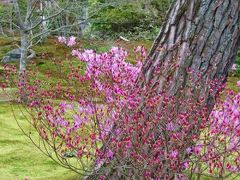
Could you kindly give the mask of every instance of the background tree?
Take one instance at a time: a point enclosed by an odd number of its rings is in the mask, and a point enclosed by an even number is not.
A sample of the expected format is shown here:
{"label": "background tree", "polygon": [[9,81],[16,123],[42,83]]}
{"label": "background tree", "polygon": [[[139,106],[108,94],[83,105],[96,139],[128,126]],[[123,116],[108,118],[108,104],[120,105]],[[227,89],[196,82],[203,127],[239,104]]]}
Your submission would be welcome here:
{"label": "background tree", "polygon": [[[59,15],[65,10],[59,6],[58,6],[57,2],[53,1],[29,0],[25,2],[26,4],[26,8],[20,8],[18,0],[14,0],[13,2],[13,6],[14,12],[16,19],[16,25],[18,28],[20,33],[21,41],[21,54],[19,70],[20,74],[24,72],[26,69],[26,64],[28,53],[28,51],[32,45],[38,43],[39,39],[36,39],[40,37],[41,41],[41,36],[45,34],[49,31],[46,26],[46,22],[50,20],[51,19],[55,18]],[[46,17],[45,18],[45,13],[46,9],[50,6],[55,12],[51,14],[50,14]],[[34,37],[33,33],[36,34],[37,29],[40,29],[40,35],[35,35]]]}
{"label": "background tree", "polygon": [[[103,3],[88,10],[88,9],[92,4],[85,0],[77,1],[52,1],[38,0],[14,0],[7,8],[11,8],[11,4],[13,8],[12,15],[13,13],[13,21],[9,24],[12,24],[20,35],[21,39],[21,51],[20,68],[19,70],[21,73],[25,71],[26,67],[26,60],[33,57],[31,55],[28,59],[28,52],[30,48],[40,42],[49,35],[62,35],[66,36],[77,35],[81,35],[87,26],[89,20],[103,8],[109,4]],[[5,18],[0,21],[2,25],[3,24],[9,23]]]}

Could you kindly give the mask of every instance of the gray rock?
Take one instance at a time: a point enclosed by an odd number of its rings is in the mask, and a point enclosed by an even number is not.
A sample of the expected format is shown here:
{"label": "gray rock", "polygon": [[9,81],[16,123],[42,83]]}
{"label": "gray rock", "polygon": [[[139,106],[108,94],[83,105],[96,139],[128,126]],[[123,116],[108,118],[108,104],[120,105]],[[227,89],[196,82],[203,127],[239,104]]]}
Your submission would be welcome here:
{"label": "gray rock", "polygon": [[14,49],[10,51],[5,55],[7,56],[4,56],[1,62],[5,63],[19,61],[19,60],[21,56],[21,51],[18,47],[18,49]]}
{"label": "gray rock", "polygon": [[[10,51],[6,54],[1,61],[3,63],[16,62],[20,60],[21,54],[21,49],[17,48],[18,49],[14,49]],[[35,57],[35,52],[33,50],[29,50],[27,59],[31,59],[31,58]]]}

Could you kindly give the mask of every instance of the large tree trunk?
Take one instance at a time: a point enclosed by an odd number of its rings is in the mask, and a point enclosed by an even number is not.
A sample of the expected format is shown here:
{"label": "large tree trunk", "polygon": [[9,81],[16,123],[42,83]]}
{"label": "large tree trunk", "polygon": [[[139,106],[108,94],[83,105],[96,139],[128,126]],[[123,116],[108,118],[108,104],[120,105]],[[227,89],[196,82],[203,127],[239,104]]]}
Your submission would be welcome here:
{"label": "large tree trunk", "polygon": [[[156,94],[160,92],[166,92],[170,96],[174,96],[176,103],[172,104],[173,108],[175,112],[169,112],[177,114],[185,110],[185,107],[181,106],[180,101],[185,100],[197,100],[202,99],[201,107],[206,106],[208,115],[211,112],[215,102],[214,101],[218,91],[222,83],[226,82],[228,72],[234,61],[240,41],[240,0],[175,0],[168,13],[166,22],[163,25],[144,64],[142,71],[137,81],[138,85],[143,88],[147,85],[150,89],[154,90]],[[111,168],[115,165],[119,167],[125,163],[118,160],[114,159],[109,170],[103,174],[107,175],[107,179],[119,179],[124,177],[122,172],[117,168]],[[162,101],[160,101],[156,110],[160,111],[162,107]],[[134,169],[131,173],[138,176],[140,172]],[[142,111],[149,114],[157,112],[148,112],[143,106]],[[169,177],[173,178],[175,175],[169,172]],[[97,176],[89,176],[89,179],[95,179]],[[214,86],[210,88],[211,82],[214,82]],[[107,166],[105,163],[103,166]],[[183,153],[183,158],[185,158]]]}
{"label": "large tree trunk", "polygon": [[[139,83],[146,83],[154,85],[158,84],[158,91],[166,90],[172,95],[177,96],[180,92],[182,96],[187,93],[187,89],[197,90],[195,84],[191,84],[189,88],[189,76],[188,69],[191,69],[197,79],[197,75],[201,75],[200,91],[195,96],[202,96],[207,98],[206,102],[210,112],[213,105],[212,99],[213,101],[215,94],[210,95],[207,82],[215,79],[219,79],[218,84],[225,82],[227,77],[229,68],[231,67],[234,61],[240,41],[240,1],[228,0],[176,0],[172,6],[168,14],[168,17],[154,43],[148,58],[145,63],[143,70],[144,79],[145,80]],[[168,72],[173,63],[178,66],[174,72],[169,76],[167,77]],[[170,84],[166,86],[167,78],[173,79]],[[161,73],[160,75],[153,72],[158,68]]]}

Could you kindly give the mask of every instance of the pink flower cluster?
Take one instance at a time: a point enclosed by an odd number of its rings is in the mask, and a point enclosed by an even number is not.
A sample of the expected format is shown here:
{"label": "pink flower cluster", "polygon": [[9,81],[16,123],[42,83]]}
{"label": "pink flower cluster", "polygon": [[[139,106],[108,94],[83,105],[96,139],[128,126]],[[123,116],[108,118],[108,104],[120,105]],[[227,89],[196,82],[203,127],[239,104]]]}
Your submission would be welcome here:
{"label": "pink flower cluster", "polygon": [[67,39],[67,38],[63,36],[59,36],[58,38],[58,42],[64,44],[65,44],[70,47],[74,46],[76,43],[76,37],[72,36],[71,37]]}
{"label": "pink flower cluster", "polygon": [[236,173],[240,171],[240,93],[235,94],[232,90],[228,90],[224,101],[219,102],[215,107],[210,116],[210,126],[205,130],[206,136],[203,142],[203,149],[201,153],[201,160],[206,163],[209,167],[209,171],[214,173],[216,170],[220,171],[220,175],[224,175],[228,171],[233,172],[231,173]]}
{"label": "pink flower cluster", "polygon": [[238,65],[237,64],[233,64],[231,70],[235,70],[233,71],[237,70]]}
{"label": "pink flower cluster", "polygon": [[[92,88],[97,96],[102,96],[104,99],[104,104],[100,105],[95,105],[95,112],[89,113],[91,115],[97,112],[103,112],[104,107],[108,114],[105,118],[102,113],[97,113],[99,118],[101,120],[98,125],[101,131],[101,138],[104,138],[109,132],[112,128],[113,123],[119,116],[123,107],[130,104],[133,105],[137,103],[141,99],[135,98],[132,94],[132,98],[129,97],[131,93],[130,89],[132,88],[135,81],[140,71],[142,64],[140,60],[134,65],[125,61],[128,53],[121,48],[117,47],[113,47],[109,52],[98,54],[92,50],[86,50],[83,52],[76,50],[72,50],[72,55],[77,56],[79,60],[86,63],[86,69],[84,75],[78,78],[82,82],[90,81],[91,90]],[[129,108],[133,108],[133,106],[129,106]]]}

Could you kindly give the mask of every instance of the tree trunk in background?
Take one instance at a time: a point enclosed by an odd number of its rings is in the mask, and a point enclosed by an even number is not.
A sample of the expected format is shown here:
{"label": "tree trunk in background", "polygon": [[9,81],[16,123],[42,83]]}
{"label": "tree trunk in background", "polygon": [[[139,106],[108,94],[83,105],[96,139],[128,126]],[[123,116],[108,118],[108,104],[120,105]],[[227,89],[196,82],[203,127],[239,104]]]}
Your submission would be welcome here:
{"label": "tree trunk in background", "polygon": [[[40,29],[41,33],[46,32],[48,31],[47,22],[48,21],[44,21],[45,17],[43,13],[40,17],[43,21],[40,26]],[[44,10],[44,6],[46,6],[47,8],[48,3],[46,2],[39,2],[40,4],[40,12],[43,12]],[[44,34],[40,37],[41,41],[40,41],[41,43],[44,39],[45,38],[46,38],[48,34],[46,34],[48,33]]]}
{"label": "tree trunk in background", "polygon": [[82,14],[81,12],[82,16],[80,17],[80,21],[84,21],[78,26],[80,26],[81,32],[80,32],[82,37],[83,35],[84,37],[84,33],[87,28],[88,28],[89,24],[89,23],[90,22],[86,21],[89,17],[88,17],[89,15],[88,14],[89,8],[88,10],[89,6],[88,1],[86,1],[83,5],[82,10]]}
{"label": "tree trunk in background", "polygon": [[28,53],[28,45],[29,47],[28,34],[25,32],[21,32],[21,55],[19,69],[19,73],[21,74],[25,72],[26,68],[27,59]]}
{"label": "tree trunk in background", "polygon": [[[240,42],[240,0],[175,0],[169,10],[166,20],[161,29],[144,64],[142,71],[136,83],[141,87],[147,86],[156,91],[156,94],[163,91],[174,96],[177,102],[183,99],[204,99],[203,104],[208,107],[208,113],[211,112],[215,102],[214,102],[219,86],[226,81],[229,70],[235,59]],[[120,179],[124,177],[122,171],[112,167],[112,171],[104,173],[108,179]],[[184,108],[177,103],[172,105],[176,112],[171,112],[176,114]],[[210,84],[214,79],[216,82],[212,92],[210,89]],[[110,168],[115,164],[120,167],[123,164],[117,164],[113,161]],[[88,179],[93,179],[97,176],[89,176]],[[158,109],[160,110],[162,105],[160,102]],[[188,72],[192,70],[192,75]],[[138,177],[138,173],[135,173],[136,177]],[[171,177],[175,176],[171,173]],[[145,112],[143,107],[144,114]]]}
{"label": "tree trunk in background", "polygon": [[21,55],[19,65],[19,82],[21,85],[20,101],[23,103],[26,103],[27,101],[27,95],[25,87],[26,81],[26,69],[28,54],[28,48],[29,44],[28,37],[29,34],[27,32],[21,31],[20,36],[21,34]]}

